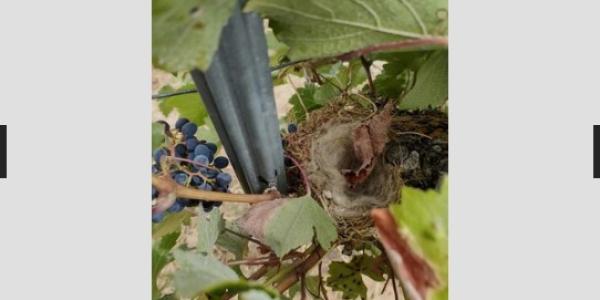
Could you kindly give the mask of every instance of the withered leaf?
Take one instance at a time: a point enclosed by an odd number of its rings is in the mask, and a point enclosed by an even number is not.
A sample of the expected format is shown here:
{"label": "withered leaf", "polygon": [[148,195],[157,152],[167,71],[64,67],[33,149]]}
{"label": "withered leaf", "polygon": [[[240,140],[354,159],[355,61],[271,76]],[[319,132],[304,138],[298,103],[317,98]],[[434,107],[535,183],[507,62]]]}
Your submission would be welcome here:
{"label": "withered leaf", "polygon": [[371,213],[379,238],[386,251],[388,257],[395,273],[404,283],[408,293],[411,295],[411,299],[422,300],[426,299],[427,292],[438,285],[439,281],[433,269],[426,260],[414,251],[411,247],[407,238],[397,229],[398,227],[393,217],[388,209],[373,209]]}
{"label": "withered leaf", "polygon": [[356,160],[361,163],[355,170],[345,169],[342,172],[349,184],[354,187],[365,181],[367,177],[371,174],[375,164],[375,160],[382,154],[386,144],[389,140],[388,133],[391,124],[393,105],[391,101],[385,105],[383,110],[375,115],[374,117],[355,128],[352,133],[353,150]]}

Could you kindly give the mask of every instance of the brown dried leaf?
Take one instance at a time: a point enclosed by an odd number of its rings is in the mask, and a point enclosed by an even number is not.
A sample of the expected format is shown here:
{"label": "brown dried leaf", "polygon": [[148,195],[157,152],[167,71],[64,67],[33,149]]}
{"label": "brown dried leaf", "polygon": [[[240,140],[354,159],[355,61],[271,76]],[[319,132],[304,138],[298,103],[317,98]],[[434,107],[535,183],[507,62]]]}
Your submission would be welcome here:
{"label": "brown dried leaf", "polygon": [[251,206],[249,210],[241,217],[237,221],[238,227],[245,233],[249,235],[253,236],[262,241],[266,240],[265,239],[264,232],[265,224],[276,210],[276,208],[282,205],[287,199],[285,198],[281,198],[270,201],[265,201]]}
{"label": "brown dried leaf", "polygon": [[379,238],[385,249],[393,269],[398,278],[402,281],[403,287],[413,300],[425,300],[429,289],[436,287],[439,283],[434,271],[427,261],[412,249],[406,237],[401,234],[397,229],[398,227],[391,213],[386,209],[373,209],[371,213]]}
{"label": "brown dried leaf", "polygon": [[353,149],[355,157],[360,163],[359,167],[354,170],[346,169],[342,170],[342,173],[350,184],[353,187],[365,181],[372,171],[375,164],[375,160],[383,153],[385,146],[389,140],[388,136],[388,132],[391,125],[391,115],[394,105],[390,102],[385,105],[384,109],[368,121],[363,123],[353,130],[352,135],[353,145]]}

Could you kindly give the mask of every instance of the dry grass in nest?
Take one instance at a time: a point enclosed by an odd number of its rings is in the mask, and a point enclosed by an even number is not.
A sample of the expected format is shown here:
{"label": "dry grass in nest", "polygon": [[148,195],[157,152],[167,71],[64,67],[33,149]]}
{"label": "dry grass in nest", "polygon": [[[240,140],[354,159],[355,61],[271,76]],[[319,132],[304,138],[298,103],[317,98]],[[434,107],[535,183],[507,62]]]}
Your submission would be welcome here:
{"label": "dry grass in nest", "polygon": [[[299,162],[305,170],[309,169],[309,165],[311,162],[311,150],[316,136],[321,133],[325,125],[328,127],[337,126],[350,123],[359,123],[367,119],[376,112],[376,106],[372,103],[363,103],[364,96],[346,95],[341,95],[322,108],[312,111],[302,123],[298,124],[299,129],[296,133],[290,134],[286,137],[286,151]],[[323,196],[323,192],[320,186],[311,181],[310,185],[314,199],[317,199],[335,221],[337,225],[341,243],[351,243],[372,238],[373,234],[373,224],[368,212],[371,206],[355,207],[360,213],[350,216],[345,215],[343,216],[335,212],[340,209],[331,201]]]}

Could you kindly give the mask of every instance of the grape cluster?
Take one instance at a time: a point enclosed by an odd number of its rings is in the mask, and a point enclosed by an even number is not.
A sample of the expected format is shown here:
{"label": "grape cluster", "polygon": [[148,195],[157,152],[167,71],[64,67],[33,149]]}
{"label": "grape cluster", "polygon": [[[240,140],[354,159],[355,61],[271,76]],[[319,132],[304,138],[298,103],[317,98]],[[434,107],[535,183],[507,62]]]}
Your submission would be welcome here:
{"label": "grape cluster", "polygon": [[[176,121],[175,128],[175,133],[176,141],[172,143],[172,147],[165,147],[157,149],[153,154],[154,162],[152,169],[153,174],[163,174],[167,172],[176,183],[185,186],[207,191],[228,192],[229,186],[232,180],[231,175],[221,171],[229,165],[229,161],[226,157],[220,156],[214,157],[217,150],[217,145],[203,140],[199,140],[195,135],[198,129],[197,125],[185,118],[181,118]],[[223,202],[193,200],[191,199],[177,198],[173,205],[166,210],[166,212],[173,213],[180,212],[186,207],[191,207],[202,205],[204,211],[209,212],[214,207],[220,206]],[[160,212],[152,214],[152,221],[156,223],[163,219],[165,212]],[[161,163],[166,156],[173,156],[180,159],[174,159],[172,164],[170,159],[167,164],[161,164]],[[159,192],[152,186],[152,199],[157,199]],[[170,168],[167,170],[161,170],[166,165]]]}

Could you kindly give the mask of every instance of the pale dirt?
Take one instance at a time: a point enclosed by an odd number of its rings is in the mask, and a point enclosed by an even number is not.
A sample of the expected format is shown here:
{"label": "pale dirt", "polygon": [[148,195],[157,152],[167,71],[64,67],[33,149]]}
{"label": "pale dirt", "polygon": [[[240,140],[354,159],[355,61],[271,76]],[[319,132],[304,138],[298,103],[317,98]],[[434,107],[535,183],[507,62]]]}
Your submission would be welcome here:
{"label": "pale dirt", "polygon": [[[295,88],[301,88],[304,84],[304,79],[294,76],[290,76],[293,84],[284,84],[274,87],[274,94],[277,108],[278,118],[286,116],[291,107],[287,101],[295,92]],[[393,291],[390,282],[383,294],[381,292],[384,286],[384,282],[376,282],[365,276],[362,277],[367,287],[367,299],[394,299]],[[181,86],[181,81],[169,73],[157,69],[153,69],[152,80],[152,93],[155,94],[162,88],[167,85],[171,85],[175,88]],[[221,210],[226,220],[232,220],[236,219],[244,213],[248,208],[248,204],[232,204],[226,203],[221,206]],[[175,109],[167,116],[163,115],[158,106],[158,101],[152,100],[152,121],[164,120],[173,125],[179,116]],[[192,247],[196,245],[197,235],[195,225],[197,222],[194,218],[189,227],[183,228],[182,235],[180,242]],[[350,258],[341,254],[341,249],[335,249],[327,254],[323,259],[323,280],[326,280],[329,262],[343,260],[349,262]],[[234,177],[231,188],[231,193],[244,193],[230,165],[225,171]],[[328,296],[330,300],[335,300],[342,299],[341,292],[333,292],[328,288]],[[172,264],[165,268],[164,273],[171,273],[174,267]],[[307,274],[313,276],[318,274],[317,268],[314,268]],[[249,256],[258,255],[255,248],[251,247]],[[373,71],[377,72],[381,70],[381,65],[376,65]],[[217,152],[221,155],[226,156],[222,148]],[[223,259],[232,259],[225,256],[221,253]],[[293,299],[300,299],[300,295],[296,295]],[[307,299],[312,298],[307,292]],[[402,299],[402,295],[398,294],[399,299]],[[168,288],[164,291],[171,290],[173,288]]]}

